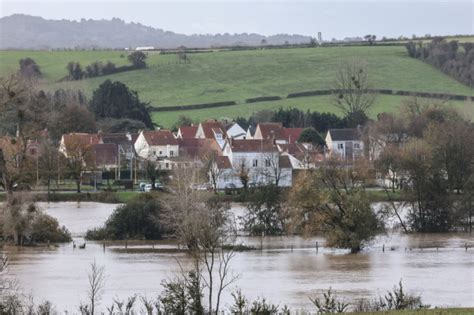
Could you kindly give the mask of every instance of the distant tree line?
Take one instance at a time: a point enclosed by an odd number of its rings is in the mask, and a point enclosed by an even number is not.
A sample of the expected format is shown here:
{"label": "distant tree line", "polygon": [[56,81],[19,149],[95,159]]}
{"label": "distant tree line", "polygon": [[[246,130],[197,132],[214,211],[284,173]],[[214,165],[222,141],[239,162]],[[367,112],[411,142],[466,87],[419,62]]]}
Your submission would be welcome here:
{"label": "distant tree line", "polygon": [[72,61],[68,63],[66,67],[68,74],[64,79],[67,80],[80,80],[85,78],[89,78],[112,74],[126,71],[146,68],[146,63],[145,61],[147,57],[142,51],[137,51],[132,53],[127,57],[131,65],[129,65],[118,67],[113,63],[109,61],[105,63],[105,64],[99,61],[94,62],[86,66],[84,71],[82,67],[79,62]]}
{"label": "distant tree line", "polygon": [[429,44],[425,45],[421,42],[415,42],[411,41],[405,45],[409,56],[415,58],[422,60],[451,76],[460,82],[471,87],[474,87],[474,43],[468,43],[460,44],[456,41],[447,41],[446,39],[439,37],[435,37]]}
{"label": "distant tree line", "polygon": [[[320,133],[325,132],[329,129],[334,128],[348,128],[355,127],[359,124],[363,124],[369,120],[362,112],[344,117],[340,117],[333,113],[313,111],[306,111],[296,108],[280,108],[277,110],[262,110],[255,113],[251,116],[249,118],[241,117],[236,118],[236,122],[245,129],[251,126],[255,126],[259,123],[264,122],[280,122],[284,127],[299,128],[307,128],[311,127],[315,129]],[[359,115],[362,117],[354,117]]]}
{"label": "distant tree line", "polygon": [[149,112],[149,104],[142,102],[135,91],[131,91],[124,83],[107,80],[93,92],[92,100],[88,100],[81,91],[59,89],[53,92],[31,89],[22,98],[21,116],[15,106],[9,105],[4,107],[0,116],[0,136],[16,134],[20,120],[26,121],[27,128],[33,130],[47,130],[52,141],[57,142],[64,133],[79,132],[93,133],[99,130],[106,132],[136,132],[141,129],[153,129],[154,125]]}

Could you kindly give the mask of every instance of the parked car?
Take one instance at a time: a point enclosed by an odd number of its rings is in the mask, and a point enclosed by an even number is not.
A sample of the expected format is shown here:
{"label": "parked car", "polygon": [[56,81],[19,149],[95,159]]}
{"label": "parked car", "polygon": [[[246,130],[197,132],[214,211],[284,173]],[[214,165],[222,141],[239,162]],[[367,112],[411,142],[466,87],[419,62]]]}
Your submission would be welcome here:
{"label": "parked car", "polygon": [[196,183],[191,185],[191,189],[201,191],[209,191],[210,189],[210,188],[209,184],[203,183],[204,184],[200,184]]}
{"label": "parked car", "polygon": [[152,184],[145,184],[144,188],[144,192],[148,192],[152,191]]}

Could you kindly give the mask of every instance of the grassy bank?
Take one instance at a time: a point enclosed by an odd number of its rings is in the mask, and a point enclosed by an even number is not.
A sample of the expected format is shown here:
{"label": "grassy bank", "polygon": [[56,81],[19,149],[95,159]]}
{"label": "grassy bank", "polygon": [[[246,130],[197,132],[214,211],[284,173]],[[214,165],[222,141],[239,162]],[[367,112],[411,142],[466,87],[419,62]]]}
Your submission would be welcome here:
{"label": "grassy bank", "polygon": [[[113,203],[125,203],[129,201],[139,194],[139,192],[131,191],[111,192],[107,192],[103,191],[101,192],[93,193],[85,192],[81,193],[71,192],[52,193],[51,192],[49,202],[90,202]],[[47,193],[43,192],[32,192],[33,199],[36,201],[48,201]],[[5,201],[6,197],[5,193],[0,193],[0,202]]]}
{"label": "grassy bank", "polygon": [[372,312],[356,313],[350,313],[356,315],[383,315],[381,314],[390,315],[474,315],[474,308],[444,308],[442,309],[407,310],[393,311]]}

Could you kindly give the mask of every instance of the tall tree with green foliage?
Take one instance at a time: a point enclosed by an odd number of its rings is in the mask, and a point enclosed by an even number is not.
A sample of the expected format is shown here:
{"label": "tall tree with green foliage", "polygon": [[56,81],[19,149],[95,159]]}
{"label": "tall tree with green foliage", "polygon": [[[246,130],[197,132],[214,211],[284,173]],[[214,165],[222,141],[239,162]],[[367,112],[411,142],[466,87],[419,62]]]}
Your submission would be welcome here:
{"label": "tall tree with green foliage", "polygon": [[149,104],[140,101],[137,92],[131,90],[124,84],[118,81],[113,82],[109,80],[105,80],[93,93],[93,96],[90,105],[91,110],[97,119],[104,119],[108,118],[121,119],[127,118],[142,121],[148,129],[155,129],[149,112],[150,108]]}
{"label": "tall tree with green foliage", "polygon": [[316,129],[315,129],[311,127],[303,130],[300,135],[298,139],[298,142],[306,143],[310,143],[314,145],[322,147],[326,145],[325,141],[323,138]]}
{"label": "tall tree with green foliage", "polygon": [[145,59],[147,58],[146,54],[140,51],[136,51],[132,53],[127,57],[130,62],[132,63],[135,68],[146,68],[146,64]]}

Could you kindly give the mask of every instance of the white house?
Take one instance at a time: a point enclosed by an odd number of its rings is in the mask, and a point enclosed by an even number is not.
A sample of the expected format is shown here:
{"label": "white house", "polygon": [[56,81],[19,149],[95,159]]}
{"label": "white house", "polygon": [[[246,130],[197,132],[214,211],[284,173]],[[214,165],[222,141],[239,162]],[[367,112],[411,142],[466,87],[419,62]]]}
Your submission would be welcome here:
{"label": "white house", "polygon": [[271,183],[277,184],[281,187],[290,187],[292,184],[292,167],[289,157],[281,154],[272,140],[240,140],[228,139],[225,144],[222,155],[228,159],[223,158],[221,169],[222,174],[220,174],[217,187],[220,189],[233,185],[238,188],[243,187],[241,175],[248,177],[248,185],[259,185]]}
{"label": "white house", "polygon": [[171,158],[179,156],[179,145],[177,140],[172,133],[168,130],[159,130],[155,131],[142,131],[139,135],[134,145],[135,151],[140,158],[147,159],[161,160],[167,158]]}
{"label": "white house", "polygon": [[355,129],[329,129],[325,139],[328,150],[328,155],[330,156],[337,157],[344,160],[351,161],[363,156],[364,152],[364,144],[360,130],[353,128]]}
{"label": "white house", "polygon": [[239,139],[237,140],[245,139],[246,137],[246,132],[240,125],[236,123],[232,123],[227,129],[226,132],[227,136],[233,139]]}

